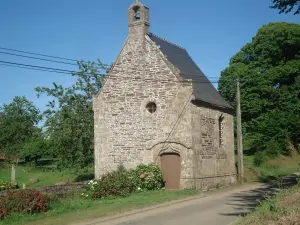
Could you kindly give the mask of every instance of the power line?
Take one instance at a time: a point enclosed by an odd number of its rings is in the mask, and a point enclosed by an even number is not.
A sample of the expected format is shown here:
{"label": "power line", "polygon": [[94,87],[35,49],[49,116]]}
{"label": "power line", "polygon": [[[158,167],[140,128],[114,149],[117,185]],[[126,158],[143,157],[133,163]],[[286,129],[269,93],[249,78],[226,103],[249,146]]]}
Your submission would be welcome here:
{"label": "power line", "polygon": [[[22,53],[35,55],[40,56],[47,57],[64,60],[70,61],[77,62],[81,61],[85,63],[89,63],[87,62],[82,60],[78,60],[67,58],[55,56],[45,54],[35,53],[27,51],[19,50],[8,48],[0,47],[0,49],[17,52]],[[78,64],[76,63],[69,63],[55,60],[45,59],[42,58],[29,56],[5,52],[0,51],[0,54],[4,54],[16,56],[25,58],[29,58],[39,60],[52,62],[56,63],[60,63],[70,65],[74,65],[78,66]],[[102,69],[104,68],[91,66],[93,68]],[[209,78],[214,78],[218,79],[218,77],[211,77]],[[107,64],[103,64],[104,66],[108,66]],[[205,78],[207,77],[204,77],[201,79]],[[199,78],[201,78],[200,76]]]}
{"label": "power line", "polygon": [[[67,58],[55,56],[44,54],[35,53],[27,51],[18,50],[9,48],[0,47],[0,49],[22,53],[35,55],[39,56],[48,57],[52,58],[59,59],[76,62],[81,61],[85,63],[87,63],[87,62],[82,60],[78,60]],[[25,58],[29,58],[39,60],[52,62],[57,63],[65,64],[70,65],[74,65],[78,66],[78,64],[76,63],[70,63],[54,60],[47,59],[36,57],[29,56],[5,52],[0,51],[0,54],[4,54],[21,57]],[[197,79],[209,79],[206,77],[198,77],[200,78],[195,78]],[[92,68],[103,69],[105,68],[91,66]],[[214,78],[218,79],[220,77],[210,77],[211,79]],[[67,71],[72,73],[76,71],[74,71]],[[104,66],[108,66],[107,64],[103,64]],[[57,70],[56,67],[54,70]],[[193,78],[194,81],[196,79],[194,78]],[[191,74],[190,75],[194,75],[195,74]],[[185,75],[189,75],[189,74],[187,74]],[[62,70],[60,69],[59,69],[58,70]],[[48,67],[47,69],[49,69]],[[51,69],[53,69],[52,67]]]}
{"label": "power line", "polygon": [[70,73],[55,71],[54,71],[43,69],[32,68],[23,66],[13,65],[5,64],[1,63],[3,64],[0,64],[0,66],[3,66],[12,67],[26,69],[40,71],[49,72],[62,74],[66,74],[70,75]]}
{"label": "power line", "polygon": [[0,47],[0,49],[7,50],[15,52],[24,53],[33,55],[46,57],[58,59],[69,61],[77,62],[81,60],[69,59],[71,58],[66,58],[55,56],[48,55],[44,54],[35,53],[26,51],[19,50],[8,48]]}
{"label": "power line", "polygon": [[15,56],[26,58],[34,59],[38,60],[51,62],[65,64],[69,65],[73,65],[78,66],[78,64],[74,63],[70,63],[59,61],[54,60],[46,59],[35,57],[28,56],[11,53],[5,52],[0,51],[1,54],[3,54]]}
{"label": "power line", "polygon": [[[74,65],[78,66],[77,61],[81,61],[85,63],[89,63],[87,62],[82,60],[78,60],[67,58],[49,55],[20,50],[2,47],[0,45],[0,49],[16,52],[34,55],[39,56],[47,57],[51,58],[64,60],[68,61],[77,62],[75,63],[70,63],[54,60],[47,59],[29,56],[0,51],[0,54],[4,54],[21,57],[26,58],[34,59],[38,60],[51,62],[64,64],[69,65]],[[24,69],[28,69],[26,68],[25,67],[31,67],[36,68],[35,70],[41,69],[41,71],[49,72],[53,72],[52,70],[56,71],[60,71],[60,73],[70,74],[75,75],[72,73],[79,73],[79,72],[61,69],[45,67],[42,67],[34,65],[19,64],[13,63],[14,65],[25,66],[24,68]],[[198,77],[196,78],[194,77],[193,80],[194,83],[198,81],[201,82],[201,79],[207,80],[208,80],[208,82],[206,83],[216,83],[219,81],[213,82],[214,81],[209,82],[209,80],[208,77]],[[100,67],[95,66],[91,66],[91,68],[101,69],[105,69]],[[210,77],[212,79],[217,79],[220,77]],[[109,66],[106,64],[102,64],[107,67]],[[6,63],[11,64],[11,62],[3,62]],[[188,75],[195,75],[193,74],[185,74]],[[52,71],[47,71],[47,70],[51,70]],[[91,73],[87,73],[85,74],[89,74]],[[189,81],[185,81],[183,82],[187,82]],[[203,80],[203,83],[205,83]]]}
{"label": "power line", "polygon": [[[139,77],[132,77],[116,76],[112,75],[106,76],[104,74],[100,74],[94,73],[96,74],[88,73],[83,73],[79,71],[74,71],[56,68],[39,66],[27,64],[16,63],[14,62],[0,61],[1,65],[9,66],[14,67],[25,69],[28,69],[40,71],[57,73],[71,75],[77,75],[79,74],[84,76],[93,75],[97,75],[102,76],[105,78],[119,79],[121,78],[125,79],[138,80],[149,81],[153,81],[158,82],[156,81],[165,82],[171,82],[192,83],[218,83],[218,81],[210,81],[205,77],[201,77],[191,80],[192,81],[187,80],[183,80],[165,79],[155,79]],[[201,79],[205,79],[206,80],[201,80]]]}
{"label": "power line", "polygon": [[[29,58],[39,60],[52,62],[57,63],[72,65],[74,65],[78,66],[77,62],[81,62],[88,63],[87,61],[79,60],[55,56],[44,54],[35,53],[27,51],[18,50],[9,48],[0,47],[0,49],[21,53],[22,53],[39,56],[51,58],[63,60],[68,61],[75,62],[77,63],[69,63],[61,61],[47,59],[35,57],[30,56],[26,56],[12,53],[6,52],[0,52],[0,53],[4,54],[17,56],[20,57]],[[104,68],[93,66],[93,68],[101,69],[105,69]],[[103,66],[107,67],[110,65],[104,64],[103,65]]]}
{"label": "power line", "polygon": [[47,67],[33,65],[27,64],[16,63],[14,62],[0,61],[0,63],[4,63],[12,65],[15,65],[27,67],[31,67],[41,69],[51,70],[56,71],[67,72],[72,73],[76,73],[76,71],[74,71],[62,69]]}

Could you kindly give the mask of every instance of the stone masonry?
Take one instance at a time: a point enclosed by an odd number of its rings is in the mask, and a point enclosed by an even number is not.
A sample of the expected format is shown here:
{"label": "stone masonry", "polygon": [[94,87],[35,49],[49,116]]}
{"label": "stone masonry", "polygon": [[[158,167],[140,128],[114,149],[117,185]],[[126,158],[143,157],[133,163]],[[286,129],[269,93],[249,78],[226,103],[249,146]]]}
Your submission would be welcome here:
{"label": "stone masonry", "polygon": [[[189,188],[210,189],[218,186],[229,185],[235,182],[234,149],[233,122],[232,112],[221,107],[216,107],[196,99],[193,93],[193,84],[189,82],[182,82],[179,69],[170,62],[160,49],[160,47],[149,38],[149,9],[140,3],[134,3],[129,9],[129,32],[128,37],[116,61],[110,71],[103,88],[94,99],[93,103],[95,124],[95,175],[97,179],[105,173],[116,169],[121,164],[128,168],[134,168],[139,164],[160,163],[160,155],[167,152],[179,153],[181,162],[180,188]],[[157,108],[154,113],[150,113],[145,106],[150,102],[156,103]],[[220,117],[223,118],[220,126]]]}

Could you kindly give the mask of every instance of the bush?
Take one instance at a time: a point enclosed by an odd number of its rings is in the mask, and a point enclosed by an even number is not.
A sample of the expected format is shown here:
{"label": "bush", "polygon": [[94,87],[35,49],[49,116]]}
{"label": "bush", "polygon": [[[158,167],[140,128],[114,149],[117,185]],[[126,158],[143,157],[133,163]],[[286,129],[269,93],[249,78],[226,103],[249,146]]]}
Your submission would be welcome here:
{"label": "bush", "polygon": [[94,180],[90,181],[86,187],[86,191],[82,195],[86,197],[91,197],[96,199],[101,198],[106,198],[111,197],[115,198],[119,196],[125,197],[136,191],[153,190],[160,190],[163,186],[163,177],[161,172],[159,166],[152,164],[150,165],[139,165],[136,169],[127,171],[125,168],[119,169],[116,171],[109,173],[105,175],[99,180]]}
{"label": "bush", "polygon": [[114,171],[115,172],[108,173],[105,175],[99,180],[90,181],[86,188],[86,193],[82,194],[86,197],[98,198],[102,198],[113,197],[115,198],[119,196],[124,197],[130,195],[135,189],[135,185],[132,180],[133,179],[129,179],[129,176],[127,170],[126,172]]}
{"label": "bush", "polygon": [[265,149],[264,152],[266,156],[272,159],[274,159],[278,157],[281,153],[281,152],[284,153],[284,150],[283,152],[280,144],[281,143],[276,143],[278,142],[274,140],[270,140],[270,141],[266,143]]}
{"label": "bush", "polygon": [[16,189],[17,187],[17,185],[13,185],[9,182],[5,181],[0,181],[0,191],[11,190]]}
{"label": "bush", "polygon": [[259,166],[264,163],[267,159],[267,158],[263,152],[256,152],[254,156],[253,161],[254,165],[258,167]]}
{"label": "bush", "polygon": [[131,170],[130,172],[130,176],[133,181],[138,189],[139,190],[158,190],[162,188],[163,188],[163,176],[159,166],[154,164],[149,164],[151,165],[139,165],[135,170]]}
{"label": "bush", "polygon": [[6,196],[1,196],[0,199],[0,218],[3,219],[8,215],[11,213],[19,213],[32,214],[42,212],[46,212],[48,209],[48,201],[47,197],[38,191],[32,190],[20,190],[22,191],[8,192]]}

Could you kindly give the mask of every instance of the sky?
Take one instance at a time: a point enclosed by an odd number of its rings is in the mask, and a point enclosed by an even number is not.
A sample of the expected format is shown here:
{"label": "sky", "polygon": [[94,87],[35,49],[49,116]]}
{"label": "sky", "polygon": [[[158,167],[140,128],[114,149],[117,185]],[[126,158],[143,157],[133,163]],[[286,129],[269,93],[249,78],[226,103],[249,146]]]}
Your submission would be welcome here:
{"label": "sky", "polygon": [[[37,0],[1,0],[0,11],[0,47],[50,55],[79,60],[94,61],[100,58],[102,62],[109,64],[115,60],[126,39],[128,30],[127,10],[134,0],[53,0],[49,1]],[[201,0],[177,1],[171,0],[145,0],[140,1],[150,8],[151,32],[187,49],[191,56],[207,77],[214,81],[228,65],[230,58],[238,52],[246,43],[250,42],[260,27],[271,22],[289,22],[300,23],[300,16],[280,14],[275,10],[269,8],[272,0],[217,0],[213,1]],[[51,87],[53,82],[69,87],[76,79],[69,75],[30,70],[0,65],[0,105],[10,103],[14,96],[25,96],[43,111],[49,98],[45,96],[38,98],[33,88],[39,86]],[[11,52],[0,49],[0,61],[5,61],[71,70],[76,70],[77,66],[72,66],[29,59],[3,54],[3,52]]]}

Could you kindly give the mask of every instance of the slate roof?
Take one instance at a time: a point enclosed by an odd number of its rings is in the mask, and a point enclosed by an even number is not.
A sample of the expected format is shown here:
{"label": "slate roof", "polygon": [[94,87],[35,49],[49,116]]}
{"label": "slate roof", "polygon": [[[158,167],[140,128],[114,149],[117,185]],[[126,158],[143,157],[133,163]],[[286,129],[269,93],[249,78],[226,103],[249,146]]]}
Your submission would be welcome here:
{"label": "slate roof", "polygon": [[189,55],[187,51],[183,48],[177,45],[171,43],[151,33],[150,32],[149,36],[151,40],[157,44],[162,52],[172,64],[180,70],[183,79],[191,79],[193,84],[193,94],[195,95],[196,99],[214,105],[218,106],[232,109],[232,106],[228,103],[225,100],[219,93],[204,74],[192,59]]}

